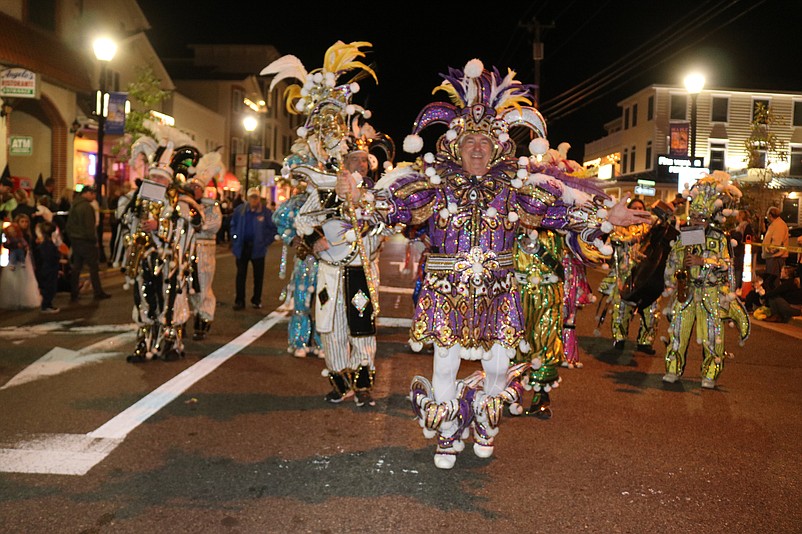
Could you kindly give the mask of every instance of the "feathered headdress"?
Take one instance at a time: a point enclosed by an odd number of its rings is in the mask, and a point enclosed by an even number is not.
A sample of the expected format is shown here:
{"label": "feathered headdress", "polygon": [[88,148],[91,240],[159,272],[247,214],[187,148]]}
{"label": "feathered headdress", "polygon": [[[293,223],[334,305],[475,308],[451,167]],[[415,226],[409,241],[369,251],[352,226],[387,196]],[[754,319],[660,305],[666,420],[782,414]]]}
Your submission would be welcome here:
{"label": "feathered headdress", "polygon": [[161,178],[172,182],[174,173],[171,163],[174,150],[173,142],[165,139],[160,143],[153,156],[153,160],[149,168],[148,173],[149,178]]}
{"label": "feathered headdress", "polygon": [[509,129],[514,126],[523,126],[529,128],[542,141],[530,143],[530,150],[541,155],[549,145],[542,142],[546,136],[546,124],[542,116],[532,105],[531,87],[515,79],[515,72],[511,70],[503,77],[495,67],[492,71],[486,70],[481,60],[473,59],[466,64],[464,72],[450,67],[447,74],[440,74],[445,81],[432,92],[445,91],[452,102],[435,102],[427,105],[419,114],[414,124],[412,133],[404,140],[404,151],[417,154],[423,147],[423,141],[419,135],[422,130],[434,124],[445,124],[450,129],[438,140],[438,147],[458,157],[458,146],[463,135],[470,133],[480,133],[492,138],[497,146],[492,160],[515,153],[515,146],[509,135]]}
{"label": "feathered headdress", "polygon": [[685,195],[690,197],[689,210],[689,215],[709,220],[722,221],[727,217],[735,214],[734,208],[742,197],[741,190],[730,181],[730,174],[718,170],[699,179]]}
{"label": "feathered headdress", "polygon": [[376,131],[370,123],[359,124],[359,120],[352,121],[352,132],[346,139],[349,154],[355,152],[363,152],[369,155],[371,171],[378,170],[379,157],[385,165],[392,165],[395,157],[395,145],[391,137],[384,133]]}
{"label": "feathered headdress", "polygon": [[[339,40],[326,51],[323,67],[308,72],[299,59],[292,55],[283,56],[270,64],[261,71],[261,75],[275,74],[270,86],[270,91],[282,80],[295,79],[303,83],[290,85],[285,92],[287,110],[291,113],[307,115],[305,125],[298,129],[298,136],[306,140],[312,153],[319,163],[324,164],[333,159],[340,160],[348,152],[344,140],[349,135],[351,123],[357,114],[369,119],[370,111],[351,103],[352,96],[359,91],[358,79],[370,75],[378,83],[375,71],[359,60],[366,55],[360,48],[373,46],[367,42],[358,41],[347,44]],[[355,71],[354,76],[346,83],[338,84],[342,76]]]}
{"label": "feathered headdress", "polygon": [[212,179],[225,173],[225,166],[223,163],[222,156],[218,150],[214,150],[202,156],[195,167],[191,183],[196,183],[205,188]]}

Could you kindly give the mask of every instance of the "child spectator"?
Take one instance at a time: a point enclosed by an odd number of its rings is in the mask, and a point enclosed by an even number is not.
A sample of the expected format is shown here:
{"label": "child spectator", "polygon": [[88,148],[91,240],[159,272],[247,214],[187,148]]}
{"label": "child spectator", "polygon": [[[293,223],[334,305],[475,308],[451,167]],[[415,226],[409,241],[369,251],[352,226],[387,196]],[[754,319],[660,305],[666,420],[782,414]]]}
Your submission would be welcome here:
{"label": "child spectator", "polygon": [[59,267],[61,255],[53,239],[56,228],[52,223],[44,221],[37,225],[36,232],[41,239],[35,248],[34,253],[38,286],[42,296],[41,313],[57,313],[61,310],[53,306],[53,300],[57,292]]}
{"label": "child spectator", "polygon": [[28,242],[22,232],[22,230],[17,222],[13,222],[6,227],[3,231],[5,238],[5,242],[4,246],[9,252],[9,260],[8,267],[12,272],[18,267],[25,268],[25,261],[28,249]]}

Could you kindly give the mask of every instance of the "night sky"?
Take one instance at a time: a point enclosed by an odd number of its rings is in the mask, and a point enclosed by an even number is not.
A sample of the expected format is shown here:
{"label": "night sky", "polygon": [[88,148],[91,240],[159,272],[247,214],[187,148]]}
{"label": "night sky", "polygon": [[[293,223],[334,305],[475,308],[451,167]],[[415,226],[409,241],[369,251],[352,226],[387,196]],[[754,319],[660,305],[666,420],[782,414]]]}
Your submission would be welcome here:
{"label": "night sky", "polygon": [[603,124],[619,116],[618,101],[651,84],[681,84],[685,73],[695,67],[707,73],[707,87],[802,91],[802,0],[704,1],[578,1],[492,2],[483,10],[465,8],[465,3],[430,1],[355,3],[331,2],[208,2],[201,0],[138,0],[152,27],[147,35],[162,58],[189,56],[188,44],[273,44],[281,54],[295,54],[309,71],[322,66],[324,51],[336,41],[369,41],[374,45],[366,61],[373,62],[380,84],[365,79],[355,101],[373,111],[372,125],[392,136],[399,148],[422,106],[444,95],[430,95],[449,66],[461,68],[474,56],[503,72],[512,67],[524,83],[535,83],[532,54],[533,21],[540,21],[544,55],[540,71],[541,110],[547,120],[552,147],[567,140],[573,147],[568,156],[581,161],[584,143],[604,136]]}

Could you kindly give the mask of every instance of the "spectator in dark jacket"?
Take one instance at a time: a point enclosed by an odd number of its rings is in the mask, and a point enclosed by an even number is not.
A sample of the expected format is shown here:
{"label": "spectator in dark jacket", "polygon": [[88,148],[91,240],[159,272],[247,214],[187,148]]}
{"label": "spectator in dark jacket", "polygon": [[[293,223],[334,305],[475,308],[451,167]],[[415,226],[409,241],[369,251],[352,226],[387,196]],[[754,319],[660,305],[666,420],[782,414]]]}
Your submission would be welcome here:
{"label": "spectator in dark jacket", "polygon": [[77,302],[79,297],[80,277],[84,264],[88,266],[95,300],[110,298],[109,294],[105,293],[102,287],[99,275],[99,253],[97,237],[97,220],[95,210],[91,203],[96,199],[96,189],[91,186],[85,186],[74,200],[69,212],[66,224],[66,233],[70,240],[71,252],[71,302]]}
{"label": "spectator in dark jacket", "polygon": [[61,311],[53,305],[53,300],[57,292],[58,284],[58,274],[60,266],[60,253],[52,238],[56,227],[51,223],[46,221],[38,223],[37,232],[41,237],[41,241],[34,248],[34,256],[36,263],[36,276],[42,298],[41,307],[41,313],[57,313]]}
{"label": "spectator in dark jacket", "polygon": [[782,269],[779,283],[773,288],[765,291],[761,286],[757,290],[758,294],[761,295],[763,302],[772,310],[772,315],[764,319],[768,322],[777,322],[788,323],[792,317],[802,315],[800,308],[802,304],[802,291],[797,280],[794,275],[794,266],[786,266]]}
{"label": "spectator in dark jacket", "polygon": [[245,288],[247,276],[248,263],[253,264],[253,292],[251,303],[255,309],[261,308],[261,303],[266,252],[269,245],[273,243],[278,233],[272,218],[272,212],[263,205],[258,188],[251,188],[247,194],[247,202],[240,205],[234,210],[231,221],[231,247],[236,260],[237,269],[236,282],[236,293],[234,309],[239,311],[245,307]]}

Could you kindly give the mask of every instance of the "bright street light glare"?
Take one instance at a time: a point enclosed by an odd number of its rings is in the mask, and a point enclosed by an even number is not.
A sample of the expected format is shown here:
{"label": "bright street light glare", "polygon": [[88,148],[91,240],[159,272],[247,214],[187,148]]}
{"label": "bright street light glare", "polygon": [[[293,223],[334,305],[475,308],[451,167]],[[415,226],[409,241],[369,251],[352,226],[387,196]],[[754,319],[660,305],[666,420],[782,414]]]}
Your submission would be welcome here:
{"label": "bright street light glare", "polygon": [[117,44],[111,39],[107,37],[101,37],[94,40],[93,45],[94,54],[99,61],[111,61],[115,55],[117,50]]}

